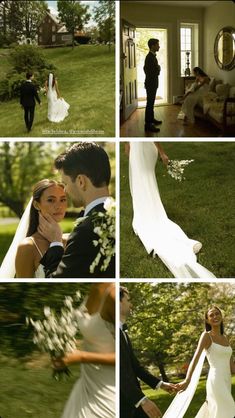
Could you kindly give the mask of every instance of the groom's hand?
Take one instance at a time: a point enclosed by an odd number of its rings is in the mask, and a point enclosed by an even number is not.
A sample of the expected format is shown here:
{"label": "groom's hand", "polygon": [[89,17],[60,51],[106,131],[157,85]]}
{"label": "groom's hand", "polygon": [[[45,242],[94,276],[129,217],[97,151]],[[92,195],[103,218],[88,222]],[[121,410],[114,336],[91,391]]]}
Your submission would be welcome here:
{"label": "groom's hand", "polygon": [[170,383],[162,382],[161,386],[161,390],[162,389],[168,392],[169,393],[173,393],[177,392],[177,385]]}
{"label": "groom's hand", "polygon": [[161,411],[159,409],[156,405],[155,403],[150,400],[146,398],[142,401],[141,406],[143,410],[149,418],[158,418],[162,417]]}
{"label": "groom's hand", "polygon": [[51,215],[47,214],[41,215],[43,214],[39,213],[39,221],[38,232],[45,238],[50,242],[62,242],[62,232],[60,227],[58,223],[53,219]]}

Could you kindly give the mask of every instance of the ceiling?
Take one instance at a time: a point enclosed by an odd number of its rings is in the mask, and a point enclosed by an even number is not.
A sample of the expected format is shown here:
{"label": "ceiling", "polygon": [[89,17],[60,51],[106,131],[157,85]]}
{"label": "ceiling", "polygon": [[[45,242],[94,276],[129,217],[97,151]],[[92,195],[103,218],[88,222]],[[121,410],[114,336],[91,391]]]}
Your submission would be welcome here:
{"label": "ceiling", "polygon": [[[148,4],[146,3],[153,4],[153,3],[157,4],[169,6],[177,6],[196,7],[207,7],[217,2],[218,1],[214,1],[188,0],[179,0],[181,1],[175,0],[168,1],[162,0],[148,1],[145,0],[141,1],[141,0],[137,2],[139,3],[143,3]],[[132,2],[135,3],[135,1]]]}

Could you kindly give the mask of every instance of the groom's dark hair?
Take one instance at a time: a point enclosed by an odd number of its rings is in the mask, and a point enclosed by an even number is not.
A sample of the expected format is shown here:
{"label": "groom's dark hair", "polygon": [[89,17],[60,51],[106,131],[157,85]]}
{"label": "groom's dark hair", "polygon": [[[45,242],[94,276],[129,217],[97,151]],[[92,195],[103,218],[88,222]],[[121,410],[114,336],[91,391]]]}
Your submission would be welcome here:
{"label": "groom's dark hair", "polygon": [[123,286],[120,286],[119,291],[120,289],[120,300],[121,302],[125,294],[128,295],[129,295],[129,292],[127,288]]}
{"label": "groom's dark hair", "polygon": [[61,170],[72,179],[74,183],[79,174],[83,174],[87,176],[95,187],[101,187],[108,186],[110,181],[111,173],[109,158],[106,152],[102,147],[97,144],[93,142],[80,142],[71,146],[66,152],[59,155],[55,160],[54,164],[56,169]]}

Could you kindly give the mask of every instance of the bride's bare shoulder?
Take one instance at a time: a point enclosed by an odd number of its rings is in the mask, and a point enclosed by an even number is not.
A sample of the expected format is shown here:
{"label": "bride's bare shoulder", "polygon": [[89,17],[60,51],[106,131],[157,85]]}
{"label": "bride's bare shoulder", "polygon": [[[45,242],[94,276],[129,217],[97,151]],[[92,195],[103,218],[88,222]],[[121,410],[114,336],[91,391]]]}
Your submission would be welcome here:
{"label": "bride's bare shoulder", "polygon": [[18,251],[17,252],[22,254],[22,253],[26,254],[24,253],[28,254],[28,255],[33,253],[34,249],[34,243],[32,239],[30,237],[26,237],[19,245],[18,247]]}

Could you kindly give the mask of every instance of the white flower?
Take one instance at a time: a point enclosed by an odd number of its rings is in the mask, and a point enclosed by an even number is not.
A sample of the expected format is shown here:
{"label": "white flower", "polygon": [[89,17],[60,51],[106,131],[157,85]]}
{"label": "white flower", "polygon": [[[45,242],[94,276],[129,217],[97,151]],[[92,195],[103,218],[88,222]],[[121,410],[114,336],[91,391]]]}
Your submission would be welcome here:
{"label": "white flower", "polygon": [[169,175],[173,178],[178,181],[182,181],[182,179],[186,179],[183,177],[184,169],[188,164],[189,164],[195,160],[170,160],[167,166],[167,171]]}

